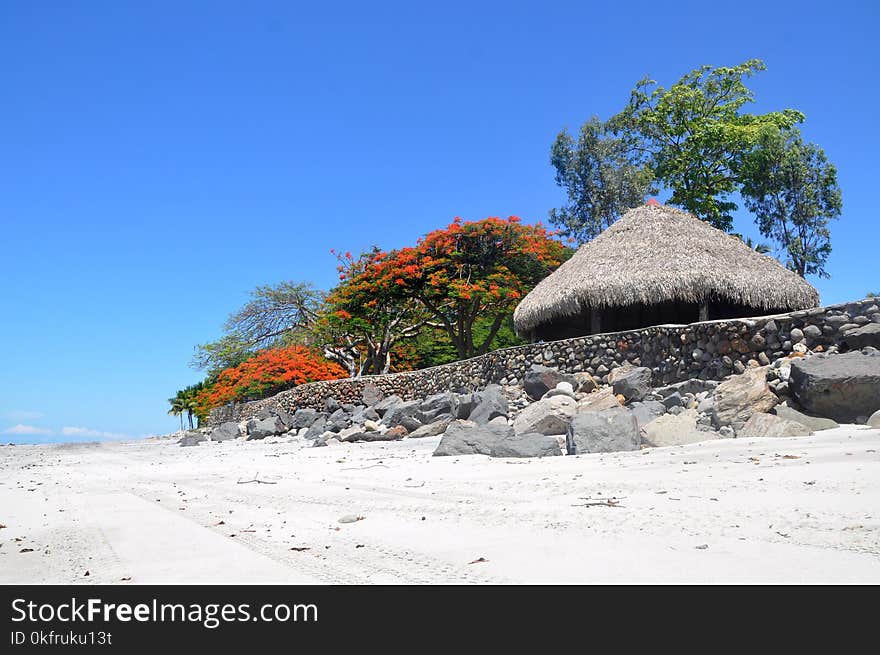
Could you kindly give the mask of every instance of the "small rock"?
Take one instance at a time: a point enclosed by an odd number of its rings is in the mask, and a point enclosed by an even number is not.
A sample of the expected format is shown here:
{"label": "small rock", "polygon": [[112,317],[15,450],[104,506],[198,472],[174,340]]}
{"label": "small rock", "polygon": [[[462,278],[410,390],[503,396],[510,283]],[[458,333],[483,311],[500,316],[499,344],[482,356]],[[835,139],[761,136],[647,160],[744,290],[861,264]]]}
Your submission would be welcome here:
{"label": "small rock", "polygon": [[644,426],[644,440],[646,444],[656,447],[676,446],[704,441],[718,438],[717,433],[698,429],[697,423],[698,415],[697,410],[680,408],[681,412],[677,415],[668,414],[655,419]]}
{"label": "small rock", "polygon": [[189,431],[177,443],[182,447],[189,447],[198,445],[199,443],[207,441],[207,437],[199,431]]}
{"label": "small rock", "polygon": [[839,427],[839,424],[834,420],[821,417],[810,416],[785,405],[779,405],[772,410],[775,415],[783,419],[796,422],[801,424],[813,431],[820,431]]}
{"label": "small rock", "polygon": [[772,414],[756,413],[751,416],[742,428],[738,432],[739,438],[766,437],[788,437],[807,436],[812,434],[809,428],[797,422],[784,419]]}

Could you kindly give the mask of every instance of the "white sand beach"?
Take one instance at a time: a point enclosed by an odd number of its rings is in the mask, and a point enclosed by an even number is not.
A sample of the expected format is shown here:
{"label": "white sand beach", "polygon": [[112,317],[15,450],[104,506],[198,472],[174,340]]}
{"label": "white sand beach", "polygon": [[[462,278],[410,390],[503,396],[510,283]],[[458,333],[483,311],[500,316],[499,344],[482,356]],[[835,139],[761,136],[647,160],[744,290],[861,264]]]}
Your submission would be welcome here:
{"label": "white sand beach", "polygon": [[[0,555],[0,583],[415,583],[880,583],[880,430],[844,425],[809,437],[718,440],[678,447],[609,454],[527,459],[492,459],[482,456],[430,457],[440,437],[385,443],[358,443],[306,449],[302,440],[280,443],[234,441],[181,448],[172,440],[87,444],[0,447]],[[364,518],[353,522],[338,522],[348,514]]]}

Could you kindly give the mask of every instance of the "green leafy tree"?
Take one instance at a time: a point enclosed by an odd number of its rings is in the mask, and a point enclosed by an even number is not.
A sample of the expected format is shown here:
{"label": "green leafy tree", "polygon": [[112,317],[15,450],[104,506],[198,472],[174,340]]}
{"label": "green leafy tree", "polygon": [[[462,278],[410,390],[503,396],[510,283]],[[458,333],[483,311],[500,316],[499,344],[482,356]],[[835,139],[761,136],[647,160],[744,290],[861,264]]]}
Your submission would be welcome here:
{"label": "green leafy tree", "polygon": [[761,234],[774,240],[786,254],[788,267],[803,277],[810,274],[828,278],[825,264],[831,251],[829,223],[840,215],[842,208],[842,195],[838,185],[836,169],[828,160],[823,150],[814,144],[804,142],[798,129],[780,130],[770,128],[764,130],[754,150],[744,157],[740,169],[742,184],[741,194],[748,209],[755,214]]}
{"label": "green leafy tree", "polygon": [[637,151],[649,157],[654,177],[658,182],[672,191],[671,203],[682,207],[718,228],[729,232],[732,227],[732,212],[738,207],[729,197],[738,187],[737,169],[742,156],[751,150],[767,126],[784,129],[804,120],[803,113],[790,109],[758,115],[741,112],[744,106],[754,101],[754,96],[743,80],[766,68],[762,61],[754,59],[733,67],[703,66],[688,73],[668,89],[647,78],[637,84],[625,109],[609,121],[611,127],[630,141]]}
{"label": "green leafy tree", "polygon": [[258,351],[271,347],[299,344],[312,345],[310,329],[318,318],[325,295],[308,284],[289,281],[284,281],[274,286],[268,285],[260,286],[250,293],[251,298],[245,305],[230,315],[224,325],[224,334],[219,340],[197,346],[192,366],[199,370],[207,370],[210,376],[222,370],[233,367],[249,359]]}
{"label": "green leafy tree", "polygon": [[561,234],[581,243],[589,241],[614,222],[627,210],[643,203],[647,194],[656,193],[651,184],[652,176],[644,156],[633,149],[626,139],[614,136],[598,117],[593,117],[581,126],[576,140],[565,130],[559,133],[551,149],[551,163],[556,172],[556,184],[567,191],[567,203],[563,207],[549,211],[550,222],[559,228]]}

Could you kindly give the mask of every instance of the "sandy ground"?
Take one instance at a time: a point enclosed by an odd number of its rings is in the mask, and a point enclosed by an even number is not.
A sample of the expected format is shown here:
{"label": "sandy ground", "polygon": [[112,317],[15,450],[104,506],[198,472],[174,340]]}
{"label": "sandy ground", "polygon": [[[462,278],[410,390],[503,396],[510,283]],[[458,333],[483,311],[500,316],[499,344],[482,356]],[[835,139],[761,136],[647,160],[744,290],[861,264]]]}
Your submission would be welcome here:
{"label": "sandy ground", "polygon": [[[431,458],[439,437],[390,443],[364,443],[305,449],[300,442],[272,444],[239,441],[182,448],[169,441],[0,447],[0,555],[0,583],[692,583],[880,583],[880,430],[846,426],[805,438],[725,440],[637,452],[530,460],[492,459],[481,456]],[[339,523],[345,515],[362,516],[362,521]],[[588,504],[618,498],[619,505]]]}

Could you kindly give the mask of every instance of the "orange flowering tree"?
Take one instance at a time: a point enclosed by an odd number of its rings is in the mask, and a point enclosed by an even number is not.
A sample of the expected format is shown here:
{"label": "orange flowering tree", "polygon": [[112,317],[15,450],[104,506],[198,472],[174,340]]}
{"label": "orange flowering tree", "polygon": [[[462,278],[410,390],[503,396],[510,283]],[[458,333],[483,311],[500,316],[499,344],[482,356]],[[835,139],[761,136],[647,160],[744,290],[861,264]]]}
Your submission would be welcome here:
{"label": "orange flowering tree", "polygon": [[299,344],[287,347],[271,348],[260,352],[253,357],[235,366],[223,370],[197,394],[196,401],[197,413],[204,418],[211,409],[233,401],[258,399],[297,385],[313,381],[339,379],[349,376],[347,371],[337,363],[328,360],[313,350]]}
{"label": "orange flowering tree", "polygon": [[[404,248],[387,254],[378,253],[370,265],[366,288],[400,301],[415,301],[450,338],[461,359],[487,352],[500,327],[522,297],[570,256],[571,251],[558,241],[541,225],[523,225],[519,218],[511,216],[506,219],[492,217],[477,221],[462,221],[459,217],[444,229],[435,230],[419,240],[415,247]],[[476,320],[491,318],[489,333],[479,344],[474,342],[473,327]]]}
{"label": "orange flowering tree", "polygon": [[339,261],[338,267],[340,283],[327,295],[322,321],[325,335],[337,345],[337,351],[347,348],[356,358],[357,375],[387,373],[392,369],[394,353],[401,353],[401,341],[416,336],[428,318],[423,309],[415,300],[400,296],[396,289],[376,283],[377,268],[387,256],[376,247],[356,257],[349,252],[336,254]]}

